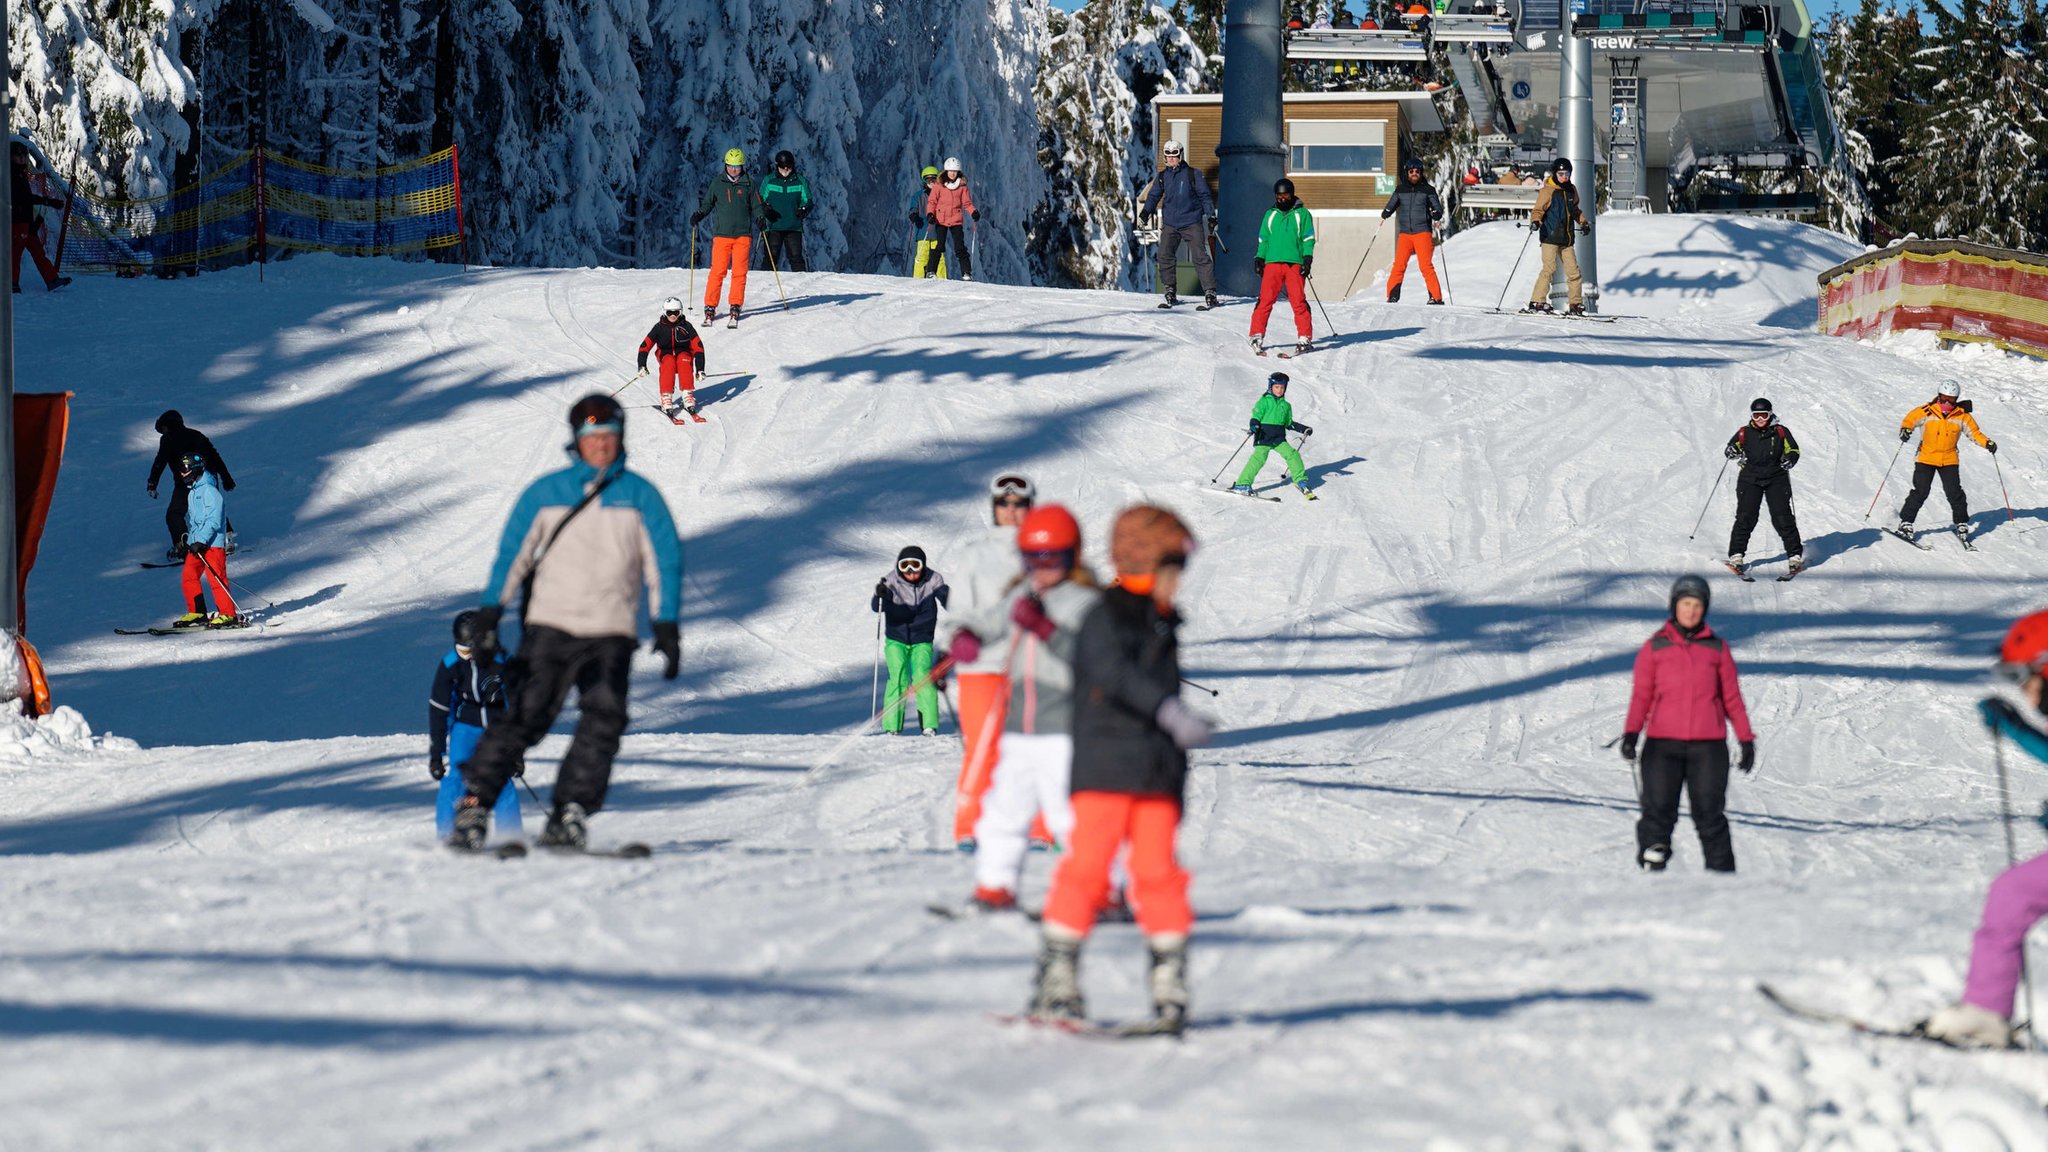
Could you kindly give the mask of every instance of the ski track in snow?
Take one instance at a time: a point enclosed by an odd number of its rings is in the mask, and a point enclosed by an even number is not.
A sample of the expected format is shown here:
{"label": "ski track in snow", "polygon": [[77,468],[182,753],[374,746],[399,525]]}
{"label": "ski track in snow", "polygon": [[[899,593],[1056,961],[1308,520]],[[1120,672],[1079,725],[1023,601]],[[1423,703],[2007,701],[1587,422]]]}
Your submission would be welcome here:
{"label": "ski track in snow", "polygon": [[[821,274],[757,277],[741,328],[707,327],[706,425],[671,426],[651,413],[653,378],[627,387],[629,460],[661,485],[685,534],[684,678],[668,684],[639,656],[631,727],[598,838],[654,844],[651,861],[457,859],[433,845],[420,700],[456,609],[474,602],[517,489],[559,463],[569,401],[626,380],[640,338],[683,271],[475,271],[316,257],[169,285],[96,279],[18,304],[20,387],[77,390],[66,468],[29,596],[29,621],[64,704],[140,744],[0,761],[0,1103],[10,1148],[173,1148],[2032,1148],[2048,1147],[2048,1061],[1858,1036],[1789,1018],[1752,991],[1759,978],[1847,1012],[1903,1023],[1956,996],[1983,887],[2003,858],[1989,745],[1971,708],[1991,649],[2010,618],[2037,607],[2048,368],[1910,335],[1866,345],[1812,334],[1814,274],[1854,247],[1796,224],[1609,216],[1600,233],[1609,311],[1647,317],[1601,327],[1487,312],[1525,233],[1485,225],[1446,246],[1453,308],[1333,302],[1323,351],[1288,365],[1317,504],[1202,499],[1274,364],[1243,348],[1246,309],[1159,314],[1148,297]],[[1192,775],[1183,843],[1200,918],[1191,955],[1197,1025],[1182,1043],[1101,1043],[991,1022],[1024,1003],[1037,930],[1017,917],[945,922],[922,911],[971,884],[950,832],[958,739],[862,736],[814,772],[865,713],[874,640],[867,589],[907,542],[934,559],[975,531],[987,476],[1022,467],[1080,515],[1095,564],[1111,513],[1141,497],[1179,509],[1201,540],[1187,583],[1186,672],[1223,695],[1187,697],[1226,728]],[[1761,737],[1759,772],[1730,786],[1739,876],[1705,877],[1684,825],[1673,872],[1651,880],[1632,871],[1632,783],[1614,751],[1634,650],[1656,625],[1673,575],[1708,572]],[[173,404],[218,441],[237,477],[235,578],[278,605],[261,634],[114,638],[178,610],[177,574],[133,569],[162,546],[162,506],[141,497],[157,410]],[[1902,414],[1948,374],[1969,384],[2019,513],[2008,523],[1988,458],[1965,452],[1981,553],[1886,546],[1864,516]],[[1794,483],[1813,570],[1790,585],[1722,577],[1733,476],[1686,539],[1751,395],[1769,395],[1806,450]],[[1083,957],[1091,1009],[1112,1020],[1145,1011],[1140,937],[1110,925]],[[136,350],[126,372],[97,372],[75,315],[122,314]],[[533,755],[531,783],[545,795],[568,725]],[[2016,798],[2031,808],[2048,772],[2012,756]],[[1770,576],[1784,561],[1766,517],[1750,551]],[[1901,458],[1877,512],[1895,510],[1910,476]],[[1042,896],[1052,858],[1032,856],[1026,901]]]}

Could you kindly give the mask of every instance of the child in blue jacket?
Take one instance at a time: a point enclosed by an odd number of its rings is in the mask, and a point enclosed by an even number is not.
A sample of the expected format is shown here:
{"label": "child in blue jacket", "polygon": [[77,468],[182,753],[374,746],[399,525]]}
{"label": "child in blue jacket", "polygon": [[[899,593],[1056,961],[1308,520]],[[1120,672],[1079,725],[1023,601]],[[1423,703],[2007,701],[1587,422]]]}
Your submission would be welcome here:
{"label": "child in blue jacket", "polygon": [[[436,809],[437,836],[444,841],[453,832],[455,807],[465,791],[462,772],[488,725],[504,717],[508,702],[504,682],[506,658],[502,651],[493,652],[487,663],[473,655],[476,612],[464,611],[456,617],[453,627],[454,645],[437,666],[429,701],[430,775],[440,784]],[[509,787],[501,793],[493,813],[500,829],[509,829],[515,837],[522,835],[521,813],[517,790]],[[448,771],[446,761],[452,761],[453,772]]]}

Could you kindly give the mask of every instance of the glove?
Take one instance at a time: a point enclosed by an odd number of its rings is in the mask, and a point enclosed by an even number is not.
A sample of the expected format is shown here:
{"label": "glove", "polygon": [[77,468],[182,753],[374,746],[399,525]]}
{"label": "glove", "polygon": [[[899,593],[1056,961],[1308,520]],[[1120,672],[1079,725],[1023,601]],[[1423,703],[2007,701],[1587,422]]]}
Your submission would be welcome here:
{"label": "glove", "polygon": [[971,664],[978,658],[981,648],[981,642],[978,636],[971,631],[963,629],[955,635],[950,651],[956,664]]}
{"label": "glove", "polygon": [[1753,772],[1755,765],[1755,740],[1740,741],[1740,753],[1738,769],[1746,775]]}
{"label": "glove", "polygon": [[480,664],[489,665],[497,654],[502,651],[497,630],[503,611],[502,607],[493,605],[477,608],[474,622],[474,641],[472,648],[473,656]]}
{"label": "glove", "polygon": [[229,492],[234,491],[236,486],[232,478],[227,478],[222,481],[222,487],[224,491]]}
{"label": "glove", "polygon": [[1014,605],[1010,614],[1012,622],[1042,641],[1048,640],[1056,630],[1055,623],[1045,614],[1043,602],[1037,596],[1024,596]]}
{"label": "glove", "polygon": [[1899,434],[1899,439],[1901,443],[1907,442],[1911,438],[1912,430],[1908,428],[1901,427]]}
{"label": "glove", "polygon": [[886,604],[889,598],[889,590],[885,579],[878,581],[874,593],[876,597],[880,599]]}
{"label": "glove", "polygon": [[1985,446],[1987,452],[1995,455],[1998,450],[1997,444],[1995,440],[1987,440]]}
{"label": "glove", "polygon": [[1541,224],[1540,220],[1532,219],[1528,226],[1530,231],[1535,232],[1540,232],[1541,228]]}
{"label": "glove", "polygon": [[2019,711],[2008,701],[2000,697],[1988,697],[1980,701],[1979,708],[1987,725],[1995,729],[2001,727],[2024,727],[2025,723]]}
{"label": "glove", "polygon": [[429,772],[432,779],[436,781],[442,780],[446,773],[443,757],[437,754],[430,757]]}
{"label": "glove", "polygon": [[1726,459],[1733,460],[1741,458],[1743,454],[1742,448],[1734,443],[1730,443],[1724,449],[1724,455]]}
{"label": "glove", "polygon": [[935,227],[941,226],[938,216],[934,213],[927,215],[927,223]]}
{"label": "glove", "polygon": [[807,218],[812,209],[810,205],[806,204],[800,204],[796,210],[799,219]]}
{"label": "glove", "polygon": [[1255,258],[1253,263],[1255,274],[1262,274],[1267,262],[1262,258]]}
{"label": "glove", "polygon": [[177,559],[182,559],[188,554],[190,550],[187,544],[182,540],[173,545],[171,550]]}
{"label": "glove", "polygon": [[1622,738],[1620,752],[1624,760],[1632,763],[1637,759],[1638,741],[1639,734],[1635,732],[1625,732]]}
{"label": "glove", "polygon": [[158,493],[156,485],[150,485],[147,489],[148,496],[153,500],[158,498]]}
{"label": "glove", "polygon": [[1293,427],[1305,437],[1312,436],[1313,432],[1312,427],[1298,423]]}
{"label": "glove", "polygon": [[1181,750],[1207,746],[1213,735],[1213,725],[1207,720],[1186,707],[1177,697],[1166,697],[1155,712],[1155,720]]}
{"label": "glove", "polygon": [[705,211],[699,211],[692,214],[690,218],[690,225],[693,230],[698,226],[707,215]]}
{"label": "glove", "polygon": [[662,677],[669,680],[676,679],[679,673],[681,653],[680,649],[679,626],[675,621],[655,621],[652,626],[653,640],[650,650],[661,654],[666,658]]}
{"label": "glove", "polygon": [[649,375],[649,370],[643,358],[638,364],[638,369],[636,379],[645,377]]}
{"label": "glove", "polygon": [[981,214],[978,209],[975,209],[970,212],[970,219],[976,222],[981,218]]}
{"label": "glove", "polygon": [[1798,463],[1800,456],[1796,453],[1784,455],[1781,459],[1781,466],[1783,470],[1789,472]]}
{"label": "glove", "polygon": [[526,765],[523,751],[514,762],[511,774],[516,778],[523,778],[526,772]]}
{"label": "glove", "polygon": [[1301,267],[1304,279],[1310,278],[1312,274],[1313,256],[1304,256]]}
{"label": "glove", "polygon": [[1248,422],[1248,435],[1257,436],[1261,429],[1261,424],[1255,417]]}
{"label": "glove", "polygon": [[1381,217],[1383,220],[1390,218],[1394,210],[1391,205],[1382,211]]}
{"label": "glove", "polygon": [[1591,230],[1590,225],[1582,221],[1578,226],[1578,232],[1582,235],[1589,234]]}
{"label": "glove", "polygon": [[771,206],[764,206],[763,212],[766,220],[771,223],[778,222],[781,218],[781,214]]}
{"label": "glove", "polygon": [[915,226],[925,222],[924,216],[921,212],[913,211],[908,214],[908,221]]}

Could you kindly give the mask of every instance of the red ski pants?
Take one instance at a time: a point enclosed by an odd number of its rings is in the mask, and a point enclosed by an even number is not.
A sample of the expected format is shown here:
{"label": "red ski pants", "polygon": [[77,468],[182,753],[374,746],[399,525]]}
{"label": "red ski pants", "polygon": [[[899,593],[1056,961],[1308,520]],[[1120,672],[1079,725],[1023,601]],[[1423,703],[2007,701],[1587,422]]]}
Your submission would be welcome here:
{"label": "red ski pants", "polygon": [[12,225],[12,253],[11,270],[12,284],[18,288],[20,284],[20,261],[24,250],[29,253],[47,285],[54,285],[58,278],[59,272],[44,252],[33,223]]}
{"label": "red ski pants", "polygon": [[714,237],[710,263],[707,270],[707,286],[704,304],[707,309],[716,310],[729,269],[732,275],[731,306],[736,311],[744,306],[748,266],[750,262],[751,236],[735,237]]}
{"label": "red ski pants", "polygon": [[1109,891],[1112,866],[1120,848],[1128,842],[1129,899],[1141,929],[1147,936],[1188,934],[1194,920],[1188,897],[1189,877],[1175,859],[1175,838],[1183,809],[1175,797],[1080,790],[1071,795],[1075,822],[1068,849],[1055,871],[1044,909],[1044,922],[1084,937],[1090,932]]}
{"label": "red ski pants", "polygon": [[[1010,684],[1002,673],[961,673],[955,678],[958,686],[958,718],[964,746],[963,760],[956,788],[955,842],[971,840],[982,811],[982,801],[993,780],[1000,737],[1006,718]],[[1042,813],[1033,817],[1029,836],[1035,842],[1053,843]]]}
{"label": "red ski pants", "polygon": [[1284,289],[1292,306],[1298,340],[1312,339],[1312,321],[1307,301],[1304,278],[1299,265],[1291,264],[1267,263],[1264,269],[1258,301],[1252,316],[1250,333],[1254,336],[1264,336],[1270,314],[1280,292]]}
{"label": "red ski pants", "polygon": [[197,551],[187,551],[182,572],[182,585],[188,612],[205,612],[203,594],[202,575],[211,586],[217,611],[226,615],[236,615],[237,608],[225,582],[226,551],[218,547]]}
{"label": "red ski pants", "polygon": [[688,397],[694,390],[694,363],[692,355],[685,353],[673,355],[660,355],[658,369],[659,393],[665,405],[673,392],[679,391]]}
{"label": "red ski pants", "polygon": [[1403,233],[1398,235],[1392,268],[1387,284],[1390,294],[1402,284],[1411,255],[1419,260],[1421,273],[1431,299],[1441,299],[1442,293],[1433,264],[1434,244],[1431,233]]}

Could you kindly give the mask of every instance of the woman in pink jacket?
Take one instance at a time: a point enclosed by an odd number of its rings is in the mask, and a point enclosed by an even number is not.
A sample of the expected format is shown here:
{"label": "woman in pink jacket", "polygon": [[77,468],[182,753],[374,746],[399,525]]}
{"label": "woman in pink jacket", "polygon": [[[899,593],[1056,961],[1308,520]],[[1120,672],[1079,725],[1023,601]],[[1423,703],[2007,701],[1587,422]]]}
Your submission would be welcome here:
{"label": "woman in pink jacket", "polygon": [[[1638,865],[1646,871],[1663,871],[1670,858],[1681,788],[1685,790],[1708,871],[1734,872],[1735,863],[1724,805],[1730,764],[1725,729],[1732,722],[1741,750],[1739,769],[1746,774],[1754,768],[1755,741],[1738,684],[1736,664],[1726,642],[1707,627],[1705,618],[1711,595],[1704,578],[1689,574],[1676,580],[1670,593],[1670,618],[1639,650],[1634,665],[1633,689],[1622,742],[1622,757],[1635,764],[1641,814],[1637,823]],[[1649,730],[1638,762],[1637,745],[1647,720]]]}
{"label": "woman in pink jacket", "polygon": [[926,259],[925,276],[932,277],[949,234],[953,244],[953,266],[960,270],[960,280],[971,281],[971,253],[965,230],[966,220],[978,221],[980,217],[957,159],[948,157],[939,181],[930,186],[926,204],[926,211],[933,242]]}

